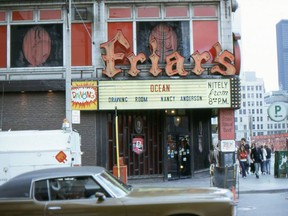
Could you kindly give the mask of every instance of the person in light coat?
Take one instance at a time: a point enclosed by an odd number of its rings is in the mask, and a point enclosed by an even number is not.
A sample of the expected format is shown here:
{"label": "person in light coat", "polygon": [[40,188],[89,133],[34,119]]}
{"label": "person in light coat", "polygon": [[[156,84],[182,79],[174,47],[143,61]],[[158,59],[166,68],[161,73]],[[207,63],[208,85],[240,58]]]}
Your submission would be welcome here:
{"label": "person in light coat", "polygon": [[267,158],[266,160],[267,154],[267,152],[265,148],[264,149],[264,145],[261,145],[261,157],[262,155],[261,170],[262,174],[265,175],[266,173],[266,162]]}

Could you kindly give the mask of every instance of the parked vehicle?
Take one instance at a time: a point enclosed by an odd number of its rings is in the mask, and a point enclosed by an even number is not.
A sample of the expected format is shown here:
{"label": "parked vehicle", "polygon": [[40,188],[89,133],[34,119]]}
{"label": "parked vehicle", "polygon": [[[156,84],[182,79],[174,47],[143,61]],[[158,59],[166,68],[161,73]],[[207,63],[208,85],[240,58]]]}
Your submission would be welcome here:
{"label": "parked vehicle", "polygon": [[81,138],[78,132],[67,130],[27,130],[25,131],[5,131],[0,132],[0,185],[4,183],[15,176],[25,172],[39,169],[57,167],[81,166]]}
{"label": "parked vehicle", "polygon": [[105,169],[101,167],[91,167],[84,166],[80,167],[54,168],[34,171],[19,175],[4,184],[0,187],[0,211],[2,216],[19,215],[79,215],[83,216],[87,215],[116,216],[133,216],[137,215],[146,216],[181,216],[206,216],[223,215],[227,216],[236,214],[236,206],[233,200],[233,196],[230,190],[212,187],[208,188],[181,188],[177,187],[173,188],[134,188],[125,184],[113,176]]}

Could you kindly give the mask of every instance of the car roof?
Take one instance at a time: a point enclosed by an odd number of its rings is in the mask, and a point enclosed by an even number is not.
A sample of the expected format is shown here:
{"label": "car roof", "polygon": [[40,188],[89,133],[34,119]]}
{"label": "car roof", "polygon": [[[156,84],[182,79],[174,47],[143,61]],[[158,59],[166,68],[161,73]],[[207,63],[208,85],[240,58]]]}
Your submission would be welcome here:
{"label": "car roof", "polygon": [[0,198],[1,196],[1,192],[6,193],[3,192],[10,190],[23,190],[22,195],[23,193],[23,197],[25,197],[29,196],[31,184],[34,180],[48,179],[62,177],[92,175],[101,173],[106,170],[105,169],[105,168],[97,166],[81,166],[77,167],[69,167],[55,168],[43,169],[27,172],[19,175],[11,179],[7,182],[0,186]]}
{"label": "car roof", "polygon": [[41,169],[28,172],[19,175],[15,177],[8,181],[9,182],[13,182],[13,180],[21,178],[21,180],[28,179],[30,180],[35,179],[41,178],[41,179],[62,177],[63,176],[69,176],[86,175],[97,174],[103,172],[105,169],[103,167],[95,166],[78,166],[76,167],[58,167],[45,169]]}

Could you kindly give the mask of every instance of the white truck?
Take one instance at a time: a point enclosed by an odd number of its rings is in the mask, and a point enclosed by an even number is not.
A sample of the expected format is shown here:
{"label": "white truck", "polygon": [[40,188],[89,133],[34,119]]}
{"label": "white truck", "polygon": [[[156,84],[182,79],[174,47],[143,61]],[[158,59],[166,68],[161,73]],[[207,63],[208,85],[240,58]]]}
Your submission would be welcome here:
{"label": "white truck", "polygon": [[81,137],[78,132],[65,130],[42,130],[44,131],[36,130],[21,131],[0,131],[0,185],[4,183],[13,177],[22,173],[38,169],[56,167],[77,166],[81,166]]}

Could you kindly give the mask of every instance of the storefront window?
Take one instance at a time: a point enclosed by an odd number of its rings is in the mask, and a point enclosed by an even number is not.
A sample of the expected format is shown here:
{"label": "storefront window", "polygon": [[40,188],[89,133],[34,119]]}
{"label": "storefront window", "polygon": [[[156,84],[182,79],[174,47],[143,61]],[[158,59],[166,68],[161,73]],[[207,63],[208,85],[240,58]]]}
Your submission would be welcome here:
{"label": "storefront window", "polygon": [[109,10],[109,18],[131,18],[132,10],[130,7],[110,7]]}
{"label": "storefront window", "polygon": [[[133,27],[132,22],[110,22],[112,23],[108,23],[108,40],[110,40],[114,38],[117,33],[118,30],[121,30],[125,38],[128,42],[130,46],[127,50],[123,45],[119,44],[121,43],[116,43],[114,49],[115,53],[125,53],[126,57],[129,53],[133,52]],[[116,60],[116,64],[129,64],[129,62],[127,58],[122,59],[124,60]]]}
{"label": "storefront window", "polygon": [[165,10],[166,17],[188,17],[188,7],[166,7]]}
{"label": "storefront window", "polygon": [[197,21],[193,21],[193,49],[194,51],[198,50],[201,53],[205,51],[210,50],[213,45],[218,42],[218,21],[208,21],[201,20]]}
{"label": "storefront window", "polygon": [[7,20],[5,18],[6,13],[4,11],[0,11],[0,22]]}
{"label": "storefront window", "polygon": [[72,38],[71,36],[72,42],[72,48],[73,46],[72,53],[72,66],[87,66],[92,65],[92,41],[90,37],[89,38],[89,33],[90,35],[92,34],[91,25],[92,24],[88,23],[84,25],[79,23],[80,24],[72,24]]}
{"label": "storefront window", "polygon": [[[149,57],[154,49],[150,43],[152,38],[156,39],[157,48],[156,53],[160,58],[158,62],[160,64],[165,64],[167,56],[176,52],[181,56],[184,57],[184,64],[189,64],[191,59],[191,54],[197,50],[201,53],[205,51],[209,51],[215,43],[219,42],[219,30],[218,13],[217,11],[218,7],[216,4],[210,5],[197,5],[193,4],[181,5],[174,5],[157,4],[146,6],[141,5],[135,7],[135,13],[133,13],[133,7],[117,7],[113,5],[113,7],[108,7],[109,14],[108,17],[112,22],[108,22],[108,36],[109,40],[116,35],[117,30],[121,30],[124,36],[130,44],[129,50],[122,50],[122,53],[128,54],[127,53],[132,52],[136,55],[142,53],[145,55],[146,59],[142,64],[151,64]],[[160,21],[148,21],[146,20],[150,18],[158,18]],[[136,33],[133,32],[133,26],[136,25]],[[181,21],[177,20],[174,18],[181,18]],[[192,19],[192,26],[189,25]],[[136,44],[135,42],[134,34],[136,37]],[[125,18],[125,22],[121,21]],[[212,59],[207,63],[211,63]],[[127,60],[123,60],[128,64]],[[118,59],[118,65],[123,63],[119,63]]]}
{"label": "storefront window", "polygon": [[33,11],[13,11],[12,14],[12,20],[15,21],[33,20]]}
{"label": "storefront window", "polygon": [[7,42],[7,27],[5,26],[0,26],[0,48],[1,46],[0,53],[0,68],[5,68],[6,66],[7,56],[6,58],[7,54],[6,56],[7,45],[6,40]]}
{"label": "storefront window", "polygon": [[[160,56],[159,63],[165,63],[165,57],[170,54],[176,51],[182,56],[189,57],[190,49],[189,51],[190,46],[189,29],[189,22],[185,21],[172,21],[168,22],[137,22],[137,51],[142,52],[147,56],[151,55],[151,51],[149,45],[149,41],[154,37],[157,41],[157,48],[156,55]],[[185,58],[185,61],[188,61],[188,58]]]}
{"label": "storefront window", "polygon": [[63,28],[61,24],[48,24],[46,25],[15,25],[11,26],[11,67],[42,67],[59,66],[63,66]]}
{"label": "storefront window", "polygon": [[207,5],[202,6],[194,6],[193,8],[193,12],[194,16],[198,16],[202,17],[200,16],[209,17],[215,17],[217,15],[216,10],[216,6],[212,5]]}
{"label": "storefront window", "polygon": [[152,18],[156,18],[160,17],[160,8],[158,7],[138,7],[137,10],[137,16],[140,18],[148,18],[148,17]]}
{"label": "storefront window", "polygon": [[61,18],[61,10],[41,10],[40,13],[40,20],[60,20]]}

